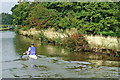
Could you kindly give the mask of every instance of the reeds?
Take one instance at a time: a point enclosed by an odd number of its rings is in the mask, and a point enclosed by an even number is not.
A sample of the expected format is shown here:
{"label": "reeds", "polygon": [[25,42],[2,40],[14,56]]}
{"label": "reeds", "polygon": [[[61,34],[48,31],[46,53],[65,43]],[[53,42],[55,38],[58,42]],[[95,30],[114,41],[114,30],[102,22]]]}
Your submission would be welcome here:
{"label": "reeds", "polygon": [[111,49],[117,49],[118,51],[119,47],[118,43],[119,45],[119,43],[118,39],[119,40],[117,37],[113,37],[109,36],[107,37],[100,35],[94,35],[96,36],[90,35],[85,35],[85,37],[91,47],[91,48],[96,47],[104,48]]}

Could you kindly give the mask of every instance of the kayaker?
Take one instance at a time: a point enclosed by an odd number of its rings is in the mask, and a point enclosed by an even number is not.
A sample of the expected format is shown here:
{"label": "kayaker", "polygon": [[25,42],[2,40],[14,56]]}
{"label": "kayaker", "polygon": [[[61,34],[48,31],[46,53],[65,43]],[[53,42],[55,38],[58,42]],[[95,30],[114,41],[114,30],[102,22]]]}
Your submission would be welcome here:
{"label": "kayaker", "polygon": [[35,50],[34,43],[32,43],[29,48],[28,51],[27,51],[23,54],[28,54],[30,58],[35,59],[37,59],[37,56],[35,54]]}

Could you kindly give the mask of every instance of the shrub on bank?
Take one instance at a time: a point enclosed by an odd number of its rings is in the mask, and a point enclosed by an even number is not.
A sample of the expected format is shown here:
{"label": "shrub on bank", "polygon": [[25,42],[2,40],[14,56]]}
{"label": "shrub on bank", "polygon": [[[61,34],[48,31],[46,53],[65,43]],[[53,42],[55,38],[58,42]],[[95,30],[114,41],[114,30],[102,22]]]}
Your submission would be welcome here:
{"label": "shrub on bank", "polygon": [[57,45],[61,45],[62,44],[62,40],[60,38],[56,38],[58,39],[55,39],[55,44]]}
{"label": "shrub on bank", "polygon": [[[82,34],[79,32],[80,33],[75,33],[69,34],[67,34],[71,32],[67,32],[66,35],[67,36],[61,37],[58,35],[56,36],[57,33],[51,34],[51,31],[50,33],[48,29],[46,32],[47,33],[49,34],[45,34],[45,32],[44,30],[40,31],[30,31],[32,30],[31,28],[29,32],[29,29],[28,31],[24,31],[20,30],[20,33],[26,36],[26,35],[31,38],[36,40],[40,40],[42,42],[53,43],[55,45],[59,45],[64,47],[70,50],[71,51],[90,51],[100,53],[104,53],[109,55],[118,56],[120,55],[120,54],[117,53],[117,48],[113,48],[115,49],[109,47],[109,45],[106,45],[110,43],[111,46],[111,41],[109,41],[113,38],[109,37],[111,38],[105,38],[101,36],[90,36],[86,35],[86,36]],[[95,45],[94,44],[92,48],[91,46],[91,42],[93,44],[94,41]],[[101,39],[103,39],[103,40],[102,44],[101,41],[100,43]],[[50,35],[54,36],[55,37],[50,37]],[[97,45],[101,43],[101,47],[100,45]],[[89,46],[88,44],[89,41]],[[116,39],[112,39],[114,40]],[[113,41],[115,42],[117,41]],[[99,43],[97,44],[95,43]],[[106,46],[108,47],[105,47]]]}
{"label": "shrub on bank", "polygon": [[34,34],[33,37],[33,39],[38,40],[39,40],[39,34]]}
{"label": "shrub on bank", "polygon": [[83,35],[84,34],[74,34],[69,36],[64,40],[63,45],[67,48],[68,48],[72,51],[85,51],[88,46],[88,43],[85,39]]}
{"label": "shrub on bank", "polygon": [[45,41],[43,42],[48,42],[48,40],[46,36],[42,33],[41,33],[37,36],[40,38],[41,42]]}
{"label": "shrub on bank", "polygon": [[23,31],[30,29],[29,27],[25,26],[21,28]]}
{"label": "shrub on bank", "polygon": [[81,34],[77,33],[72,35],[68,35],[68,37],[63,38],[63,39],[59,37],[60,38],[51,39],[47,38],[43,33],[41,33],[37,36],[41,41],[42,42],[49,42],[54,44],[55,45],[59,45],[63,46],[71,51],[83,51],[87,50],[88,46],[88,42],[87,41],[84,37],[83,34]]}
{"label": "shrub on bank", "polygon": [[20,27],[16,27],[14,30],[16,34],[19,34]]}

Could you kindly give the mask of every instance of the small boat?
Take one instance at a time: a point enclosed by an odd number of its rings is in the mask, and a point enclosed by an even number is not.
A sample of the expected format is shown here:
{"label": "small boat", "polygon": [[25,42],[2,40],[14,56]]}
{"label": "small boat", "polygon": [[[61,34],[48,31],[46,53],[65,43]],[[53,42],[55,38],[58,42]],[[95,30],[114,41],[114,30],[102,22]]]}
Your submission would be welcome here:
{"label": "small boat", "polygon": [[[37,56],[36,55],[32,55],[26,54],[28,55],[21,55],[20,58],[26,59],[30,58],[35,59],[37,59]],[[24,54],[24,53],[23,52],[23,54]]]}
{"label": "small boat", "polygon": [[37,59],[37,56],[35,55],[29,55],[29,58],[36,59]]}

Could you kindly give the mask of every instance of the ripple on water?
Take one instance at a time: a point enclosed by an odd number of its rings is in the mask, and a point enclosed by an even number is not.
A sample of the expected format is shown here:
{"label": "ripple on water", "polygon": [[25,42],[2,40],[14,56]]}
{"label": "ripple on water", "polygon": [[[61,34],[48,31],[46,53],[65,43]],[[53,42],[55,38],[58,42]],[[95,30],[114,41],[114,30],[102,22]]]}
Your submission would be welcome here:
{"label": "ripple on water", "polygon": [[50,73],[48,74],[44,74],[35,76],[32,78],[46,78],[44,77],[48,78],[52,77],[53,78],[61,78],[62,76],[56,73],[51,73],[53,74]]}
{"label": "ripple on water", "polygon": [[83,64],[90,64],[92,63],[81,61],[71,61],[71,63]]}
{"label": "ripple on water", "polygon": [[36,55],[40,58],[45,58],[47,56],[41,55]]}

